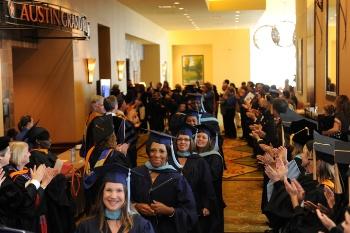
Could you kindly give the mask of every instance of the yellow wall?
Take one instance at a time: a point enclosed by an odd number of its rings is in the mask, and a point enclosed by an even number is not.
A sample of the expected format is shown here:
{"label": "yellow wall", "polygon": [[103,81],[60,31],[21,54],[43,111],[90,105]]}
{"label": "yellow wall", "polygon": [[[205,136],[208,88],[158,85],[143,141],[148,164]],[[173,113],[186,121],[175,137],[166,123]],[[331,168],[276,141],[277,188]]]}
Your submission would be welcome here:
{"label": "yellow wall", "polygon": [[147,86],[148,86],[150,82],[152,82],[154,87],[160,80],[159,77],[161,76],[159,67],[160,63],[160,54],[159,45],[145,45],[143,46],[144,50],[144,58],[141,62],[141,82],[145,82]]}
{"label": "yellow wall", "polygon": [[[205,76],[205,80],[211,81],[220,88],[224,79],[228,79],[236,84],[240,84],[241,82],[250,80],[250,37],[248,29],[238,29],[236,30],[212,30],[190,31],[177,31],[169,32],[169,53],[174,55],[168,56],[174,60],[169,63],[173,65],[170,69],[179,69],[181,61],[180,56],[175,56],[181,47],[181,53],[186,53],[190,54],[193,51],[206,52],[208,57],[204,56],[204,61],[213,61],[205,66],[209,66],[204,70]],[[182,71],[180,70],[169,71],[174,76],[169,79],[173,87],[177,83],[182,83],[179,73]],[[210,49],[211,47],[211,57],[210,54]]]}
{"label": "yellow wall", "polygon": [[176,84],[183,84],[182,79],[182,56],[187,55],[203,55],[204,57],[204,82],[213,82],[212,59],[212,46],[210,45],[176,45],[178,46],[173,46],[172,52],[173,66],[173,83]]}

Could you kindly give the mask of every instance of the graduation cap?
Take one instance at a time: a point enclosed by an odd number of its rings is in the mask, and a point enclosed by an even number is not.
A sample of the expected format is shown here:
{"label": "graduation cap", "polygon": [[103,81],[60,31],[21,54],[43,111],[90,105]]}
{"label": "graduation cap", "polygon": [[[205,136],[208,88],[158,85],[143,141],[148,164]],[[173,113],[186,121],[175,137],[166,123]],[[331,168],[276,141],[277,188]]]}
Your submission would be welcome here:
{"label": "graduation cap", "polygon": [[109,115],[106,115],[95,117],[93,121],[91,122],[92,126],[92,135],[94,143],[94,144],[98,144],[105,139],[111,135],[114,131],[113,121],[113,117],[110,113]]}
{"label": "graduation cap", "polygon": [[[317,127],[317,122],[310,119],[307,119],[297,113],[289,108],[287,104],[287,107],[285,111],[280,113],[280,117],[282,121],[282,124],[287,127],[290,127],[292,122],[297,121],[304,119],[309,121],[315,123]],[[280,109],[281,112],[284,108],[284,107]]]}
{"label": "graduation cap", "polygon": [[314,123],[310,121],[305,119],[300,119],[302,120],[294,121],[292,122],[290,126],[290,133],[291,131],[290,140],[290,144],[297,143],[301,145],[305,145],[307,141],[312,140],[313,138],[313,132],[317,127],[318,126]]}
{"label": "graduation cap", "polygon": [[113,163],[109,164],[106,164],[102,166],[98,167],[96,167],[94,171],[94,175],[96,176],[96,180],[102,178],[104,182],[120,183],[127,187],[128,192],[127,203],[128,208],[128,212],[131,212],[130,205],[130,195],[131,191],[130,187],[131,173],[135,174],[136,175],[142,176],[143,175],[133,171],[129,168],[117,163]]}
{"label": "graduation cap", "polygon": [[10,138],[6,136],[2,136],[1,138],[0,136],[0,151],[3,151],[4,150],[9,146]]}
{"label": "graduation cap", "polygon": [[173,139],[176,139],[176,137],[170,135],[162,132],[160,132],[153,130],[148,130],[150,133],[148,141],[151,145],[152,142],[155,142],[161,144],[167,145],[170,147],[171,151],[171,156],[168,155],[168,159],[170,160],[170,164],[173,163],[176,167],[181,168],[182,168],[182,166],[177,160],[175,156],[174,148],[173,143]]}
{"label": "graduation cap", "polygon": [[33,126],[27,133],[25,138],[27,138],[29,143],[31,143],[35,144],[36,142],[36,140],[45,141],[43,140],[48,140],[50,139],[50,135],[47,129],[46,129],[42,127]]}
{"label": "graduation cap", "polygon": [[334,174],[335,178],[334,182],[335,188],[335,193],[342,193],[341,182],[340,184],[339,174],[339,170],[337,164],[335,160],[335,143],[340,141],[339,140],[329,137],[321,135],[318,132],[314,131],[313,154],[313,177],[315,181],[316,179],[316,157],[321,160],[333,165],[334,163]]}
{"label": "graduation cap", "polygon": [[187,93],[186,95],[186,99],[189,100],[191,100],[202,101],[202,94],[198,93]]}
{"label": "graduation cap", "polygon": [[182,127],[181,126],[177,134],[179,135],[179,134],[183,135],[187,135],[191,138],[193,138],[193,137],[197,132],[197,128],[188,124],[185,123]]}
{"label": "graduation cap", "polygon": [[219,151],[218,140],[218,132],[212,127],[207,124],[202,124],[195,126],[197,129],[197,134],[201,132],[203,132],[207,134],[209,138],[210,139],[215,137],[214,146],[213,150],[218,151]]}

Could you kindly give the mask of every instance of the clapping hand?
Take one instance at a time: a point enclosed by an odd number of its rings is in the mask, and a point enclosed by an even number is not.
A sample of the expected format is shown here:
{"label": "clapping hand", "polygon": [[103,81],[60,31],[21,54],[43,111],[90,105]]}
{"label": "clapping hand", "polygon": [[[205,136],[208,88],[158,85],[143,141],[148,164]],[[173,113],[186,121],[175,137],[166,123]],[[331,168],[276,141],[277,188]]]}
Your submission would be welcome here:
{"label": "clapping hand", "polygon": [[298,203],[300,203],[304,200],[305,194],[305,192],[303,188],[297,180],[293,179],[292,179],[290,183],[288,181],[286,177],[284,178],[284,182],[286,190],[290,196],[296,196],[298,201]]}
{"label": "clapping hand", "polygon": [[41,184],[45,189],[47,186],[58,173],[59,172],[55,169],[48,167],[45,170],[45,172],[43,178],[41,182]]}
{"label": "clapping hand", "polygon": [[259,161],[259,163],[261,163],[265,165],[270,165],[274,167],[275,165],[274,166],[275,161],[273,157],[268,153],[263,154],[265,155],[258,155],[257,158]]}
{"label": "clapping hand", "polygon": [[41,182],[44,176],[46,168],[45,164],[40,164],[37,169],[36,164],[33,169],[30,169],[31,177],[33,179],[39,181],[37,182]]}
{"label": "clapping hand", "polygon": [[341,224],[344,230],[344,233],[350,233],[350,215],[347,210],[345,213],[345,221]]}
{"label": "clapping hand", "polygon": [[336,225],[327,215],[323,213],[318,209],[316,209],[316,212],[318,217],[322,223],[328,230],[329,232],[333,227],[337,226]]}
{"label": "clapping hand", "polygon": [[324,189],[324,195],[327,201],[328,207],[332,209],[334,207],[335,203],[335,199],[333,191],[327,186],[325,184]]}
{"label": "clapping hand", "polygon": [[288,164],[287,155],[287,148],[286,148],[282,146],[281,146],[275,149],[275,151],[276,155],[281,158],[283,162],[285,165]]}
{"label": "clapping hand", "polygon": [[284,176],[286,176],[286,175],[288,171],[287,167],[285,167],[285,166],[280,158],[277,158],[276,160],[276,164],[275,168],[272,168],[271,165],[267,165],[265,168],[265,172],[270,179],[274,182],[276,182],[280,180],[283,180]]}

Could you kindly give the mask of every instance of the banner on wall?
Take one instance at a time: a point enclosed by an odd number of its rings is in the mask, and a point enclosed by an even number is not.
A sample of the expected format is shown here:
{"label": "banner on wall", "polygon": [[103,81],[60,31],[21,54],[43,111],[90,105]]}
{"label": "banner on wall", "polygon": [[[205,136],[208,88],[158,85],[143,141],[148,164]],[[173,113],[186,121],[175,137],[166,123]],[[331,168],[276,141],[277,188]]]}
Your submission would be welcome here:
{"label": "banner on wall", "polygon": [[27,28],[51,29],[60,31],[71,32],[81,39],[89,39],[90,33],[90,24],[87,19],[87,17],[74,10],[61,6],[49,3],[38,1],[22,1],[4,0],[0,0],[1,6],[1,27],[4,28],[12,26],[12,29],[16,29],[16,27]]}

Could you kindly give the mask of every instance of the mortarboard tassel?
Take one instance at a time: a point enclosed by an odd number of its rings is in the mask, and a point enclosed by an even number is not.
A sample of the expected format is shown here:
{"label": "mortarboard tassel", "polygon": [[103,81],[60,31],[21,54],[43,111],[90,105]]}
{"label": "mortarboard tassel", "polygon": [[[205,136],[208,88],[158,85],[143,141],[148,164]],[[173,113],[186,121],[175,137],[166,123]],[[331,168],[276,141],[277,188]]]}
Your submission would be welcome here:
{"label": "mortarboard tassel", "polygon": [[290,145],[294,145],[293,139],[295,135],[296,135],[306,130],[307,132],[308,137],[310,135],[309,132],[309,128],[307,127],[304,128],[298,131],[297,132],[290,135],[289,143]]}
{"label": "mortarboard tassel", "polygon": [[128,171],[127,182],[127,189],[128,191],[127,202],[128,200],[127,205],[127,209],[128,213],[131,213],[130,201],[131,193],[131,187],[130,183],[132,182],[130,182],[131,176],[131,170],[129,167]]}
{"label": "mortarboard tassel", "polygon": [[171,138],[170,142],[171,142],[170,146],[171,148],[171,152],[172,156],[171,154],[174,163],[177,167],[181,169],[182,168],[184,167],[177,161],[177,160],[175,156],[174,148],[173,146],[173,142]]}

